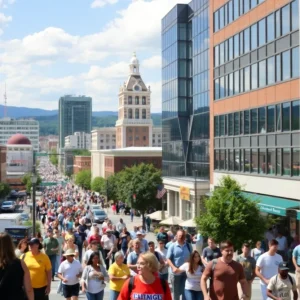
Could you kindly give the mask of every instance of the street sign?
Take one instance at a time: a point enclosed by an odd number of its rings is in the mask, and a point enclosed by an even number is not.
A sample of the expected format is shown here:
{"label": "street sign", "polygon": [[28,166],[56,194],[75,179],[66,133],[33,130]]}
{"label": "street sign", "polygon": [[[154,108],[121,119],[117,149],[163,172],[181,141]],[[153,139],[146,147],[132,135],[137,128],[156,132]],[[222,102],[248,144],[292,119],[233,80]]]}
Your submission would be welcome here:
{"label": "street sign", "polygon": [[39,152],[34,154],[36,155],[34,156],[39,157],[48,156],[48,153]]}
{"label": "street sign", "polygon": [[42,184],[41,182],[39,186],[45,186],[43,187],[48,186],[55,186],[59,183],[55,182],[42,182]]}

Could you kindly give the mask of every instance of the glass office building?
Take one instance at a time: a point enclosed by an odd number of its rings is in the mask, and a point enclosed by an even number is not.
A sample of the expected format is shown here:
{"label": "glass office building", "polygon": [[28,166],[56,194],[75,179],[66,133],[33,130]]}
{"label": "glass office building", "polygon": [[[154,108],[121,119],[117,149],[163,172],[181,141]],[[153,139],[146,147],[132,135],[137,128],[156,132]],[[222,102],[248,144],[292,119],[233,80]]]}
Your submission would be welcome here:
{"label": "glass office building", "polygon": [[90,133],[92,128],[92,98],[84,96],[75,96],[67,95],[59,98],[59,148],[64,148],[66,136],[72,135],[76,132],[81,132]]}

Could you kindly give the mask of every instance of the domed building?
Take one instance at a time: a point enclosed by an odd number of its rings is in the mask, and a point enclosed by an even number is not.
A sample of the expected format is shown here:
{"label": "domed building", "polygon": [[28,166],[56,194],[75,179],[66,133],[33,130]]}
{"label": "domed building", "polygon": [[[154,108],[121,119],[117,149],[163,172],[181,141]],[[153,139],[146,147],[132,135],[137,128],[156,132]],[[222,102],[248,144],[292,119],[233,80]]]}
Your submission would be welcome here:
{"label": "domed building", "polygon": [[18,133],[8,138],[6,148],[7,148],[6,157],[6,180],[10,185],[14,189],[18,188],[22,188],[21,180],[24,174],[28,173],[32,171],[33,163],[33,148],[29,139],[29,138],[22,134]]}

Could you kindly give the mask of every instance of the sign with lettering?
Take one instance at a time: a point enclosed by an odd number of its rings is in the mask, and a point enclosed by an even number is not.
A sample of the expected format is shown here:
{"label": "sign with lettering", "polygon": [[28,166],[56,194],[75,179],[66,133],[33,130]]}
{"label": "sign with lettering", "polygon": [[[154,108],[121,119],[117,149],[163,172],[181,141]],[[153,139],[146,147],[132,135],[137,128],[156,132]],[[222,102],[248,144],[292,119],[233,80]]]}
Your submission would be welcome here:
{"label": "sign with lettering", "polygon": [[182,186],[180,188],[180,199],[183,200],[189,201],[190,199],[190,189],[186,187]]}
{"label": "sign with lettering", "polygon": [[260,210],[267,213],[274,214],[272,215],[286,216],[286,210],[278,207],[274,207],[262,204],[263,203],[258,203],[260,207]]}

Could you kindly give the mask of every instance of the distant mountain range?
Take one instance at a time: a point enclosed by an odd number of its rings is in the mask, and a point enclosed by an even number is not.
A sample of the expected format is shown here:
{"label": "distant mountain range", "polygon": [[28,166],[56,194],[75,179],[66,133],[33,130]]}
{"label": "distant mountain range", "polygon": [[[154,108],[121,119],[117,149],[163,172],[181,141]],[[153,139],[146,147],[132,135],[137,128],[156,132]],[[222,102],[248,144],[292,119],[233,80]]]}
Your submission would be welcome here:
{"label": "distant mountain range", "polygon": [[[7,116],[18,119],[21,118],[31,118],[39,121],[40,127],[40,136],[53,135],[58,135],[58,110],[47,110],[35,108],[18,107],[8,106],[7,109]],[[117,120],[118,112],[110,111],[97,111],[92,113],[92,128],[103,127],[114,127]],[[154,126],[161,126],[161,113],[153,113],[151,115],[153,122]],[[3,117],[4,107],[3,105],[0,105],[0,118]]]}

